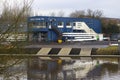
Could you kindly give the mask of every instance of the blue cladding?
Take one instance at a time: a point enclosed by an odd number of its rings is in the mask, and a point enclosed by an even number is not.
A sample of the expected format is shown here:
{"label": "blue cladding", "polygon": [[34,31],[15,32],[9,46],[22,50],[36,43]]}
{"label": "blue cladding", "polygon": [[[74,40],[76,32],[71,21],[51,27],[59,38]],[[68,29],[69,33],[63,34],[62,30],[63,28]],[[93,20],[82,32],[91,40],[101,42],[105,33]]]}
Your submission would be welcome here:
{"label": "blue cladding", "polygon": [[48,29],[44,28],[38,29],[40,28],[32,28],[31,31],[34,32],[48,32]]}
{"label": "blue cladding", "polygon": [[48,41],[56,41],[57,39],[57,34],[54,34],[56,33],[50,30],[48,33]]}
{"label": "blue cladding", "polygon": [[32,16],[34,17],[29,17],[28,19],[28,23],[31,22],[46,22],[47,23],[46,28],[47,29],[38,28],[40,29],[36,28],[37,29],[34,28],[30,30],[34,32],[37,31],[37,32],[40,31],[38,32],[44,31],[48,32],[48,40],[53,41],[57,39],[57,35],[54,31],[49,29],[48,26],[49,28],[49,24],[52,24],[52,26],[57,27],[59,22],[63,22],[64,23],[64,27],[63,28],[59,28],[59,31],[63,33],[64,32],[72,32],[73,31],[72,28],[66,28],[66,24],[69,22],[84,22],[97,33],[101,33],[101,24],[100,20],[96,19],[88,18],[76,18],[62,17],[57,17],[43,16]]}

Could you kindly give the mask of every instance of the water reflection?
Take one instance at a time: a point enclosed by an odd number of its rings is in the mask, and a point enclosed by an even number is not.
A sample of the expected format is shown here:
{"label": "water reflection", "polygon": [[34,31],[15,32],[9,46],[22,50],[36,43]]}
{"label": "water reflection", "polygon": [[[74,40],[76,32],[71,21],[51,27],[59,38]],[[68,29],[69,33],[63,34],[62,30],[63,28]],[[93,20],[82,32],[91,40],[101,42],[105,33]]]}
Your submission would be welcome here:
{"label": "water reflection", "polygon": [[[118,66],[119,61],[120,60],[116,58],[114,59],[107,58],[109,59],[104,59],[96,58],[90,61],[82,60],[41,60],[38,58],[37,57],[31,58],[18,59],[14,58],[6,58],[2,59],[0,56],[0,79],[1,80],[119,80],[120,74],[120,63]],[[1,61],[1,60],[5,60],[3,61]]]}
{"label": "water reflection", "polygon": [[33,58],[35,59],[30,59],[28,63],[28,79],[31,80],[57,80],[57,74],[59,71],[60,69],[61,71],[62,65],[59,65],[57,60],[53,61],[43,61],[38,58]]}
{"label": "water reflection", "polygon": [[0,57],[0,80],[23,80],[28,77],[27,76],[26,73],[27,75],[27,66],[26,64],[27,62],[26,63],[27,59],[18,59],[10,57]]}

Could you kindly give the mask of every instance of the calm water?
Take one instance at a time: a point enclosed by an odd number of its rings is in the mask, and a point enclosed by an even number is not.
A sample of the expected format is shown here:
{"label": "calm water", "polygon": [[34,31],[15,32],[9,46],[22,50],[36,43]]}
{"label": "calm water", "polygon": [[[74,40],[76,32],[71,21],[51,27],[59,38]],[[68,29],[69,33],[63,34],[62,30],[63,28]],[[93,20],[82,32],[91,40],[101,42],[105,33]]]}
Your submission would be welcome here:
{"label": "calm water", "polygon": [[0,57],[0,80],[119,80],[120,74],[120,64],[119,59],[100,59],[84,60],[41,60],[38,58],[27,58],[21,59],[7,58]]}

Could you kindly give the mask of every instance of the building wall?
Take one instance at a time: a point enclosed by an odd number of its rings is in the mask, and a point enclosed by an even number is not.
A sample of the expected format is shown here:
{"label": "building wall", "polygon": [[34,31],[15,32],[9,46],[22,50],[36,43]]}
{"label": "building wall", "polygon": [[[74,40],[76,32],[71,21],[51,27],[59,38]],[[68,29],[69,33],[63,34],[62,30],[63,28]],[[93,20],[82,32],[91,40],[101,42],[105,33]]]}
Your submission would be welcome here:
{"label": "building wall", "polygon": [[[58,37],[56,36],[58,36],[55,31],[51,30],[51,26],[56,27],[56,29],[58,29],[61,33],[66,32],[72,32],[72,30],[73,32],[72,27],[66,25],[69,23],[78,22],[84,22],[97,33],[101,33],[101,25],[100,20],[96,19],[88,18],[76,18],[62,17],[57,17],[43,16],[32,16],[34,17],[29,17],[28,20],[28,24],[34,22],[34,23],[45,22],[46,27],[44,28],[37,28],[35,27],[31,28],[31,26],[27,26],[29,27],[28,30],[34,34],[34,33],[39,32],[37,33],[41,32],[45,32],[49,35],[47,35],[47,40],[45,41],[53,41],[57,40]],[[62,23],[63,21],[63,26],[59,26],[61,23],[62,25],[61,21]]]}

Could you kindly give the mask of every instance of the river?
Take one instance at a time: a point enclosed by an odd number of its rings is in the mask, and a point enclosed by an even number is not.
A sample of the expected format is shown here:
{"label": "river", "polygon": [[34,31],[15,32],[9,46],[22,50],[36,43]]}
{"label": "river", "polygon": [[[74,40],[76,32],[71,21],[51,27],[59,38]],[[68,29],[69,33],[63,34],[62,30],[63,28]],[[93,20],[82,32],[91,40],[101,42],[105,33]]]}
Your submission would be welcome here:
{"label": "river", "polygon": [[[89,60],[42,60],[37,57],[31,58],[26,58],[20,59],[12,58],[8,57],[10,58],[3,58],[5,59],[0,58],[0,80],[119,80],[120,74],[120,64],[119,59],[115,58],[116,59],[106,58],[108,59],[103,59],[97,58]],[[3,60],[5,61],[2,61]]]}

